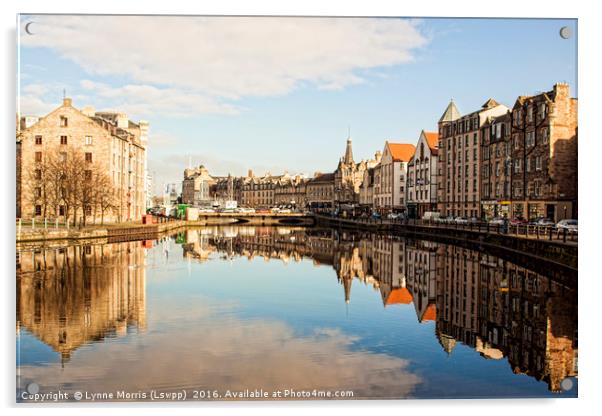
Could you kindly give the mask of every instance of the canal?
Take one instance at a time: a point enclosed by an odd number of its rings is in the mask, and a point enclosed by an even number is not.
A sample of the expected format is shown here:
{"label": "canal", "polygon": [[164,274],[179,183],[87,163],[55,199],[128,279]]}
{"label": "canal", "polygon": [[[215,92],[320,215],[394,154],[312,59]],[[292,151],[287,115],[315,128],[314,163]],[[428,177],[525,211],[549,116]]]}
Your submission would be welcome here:
{"label": "canal", "polygon": [[156,240],[117,243],[63,244],[56,242],[44,247],[17,247],[17,400],[22,402],[33,384],[40,393],[51,392],[83,393],[85,401],[99,393],[104,400],[149,400],[151,394],[185,391],[188,400],[247,399],[259,394],[268,399],[341,397],[357,399],[571,397],[577,397],[577,290],[530,270],[528,264],[517,264],[493,255],[452,245],[385,235],[317,228],[285,227],[219,226],[185,230]]}

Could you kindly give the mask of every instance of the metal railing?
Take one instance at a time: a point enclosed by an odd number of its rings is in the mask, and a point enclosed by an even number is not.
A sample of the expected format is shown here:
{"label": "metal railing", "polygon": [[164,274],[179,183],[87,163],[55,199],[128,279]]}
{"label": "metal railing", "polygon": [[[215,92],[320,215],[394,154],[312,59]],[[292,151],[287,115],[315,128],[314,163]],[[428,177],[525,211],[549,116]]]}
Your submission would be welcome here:
{"label": "metal railing", "polygon": [[345,221],[367,225],[404,225],[472,231],[482,233],[506,235],[518,237],[552,241],[569,242],[578,242],[578,232],[564,228],[559,228],[555,226],[549,226],[533,224],[492,224],[483,221],[475,222],[468,221],[464,223],[452,221],[446,222],[434,220],[406,219],[401,219],[349,217],[345,218],[341,217],[322,215],[325,218]]}

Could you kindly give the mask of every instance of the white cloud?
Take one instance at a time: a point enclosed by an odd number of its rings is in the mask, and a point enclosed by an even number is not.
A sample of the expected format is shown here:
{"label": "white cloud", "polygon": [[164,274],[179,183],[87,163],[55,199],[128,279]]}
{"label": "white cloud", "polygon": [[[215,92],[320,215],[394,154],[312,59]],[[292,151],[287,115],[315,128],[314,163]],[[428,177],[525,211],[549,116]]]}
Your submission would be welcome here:
{"label": "white cloud", "polygon": [[84,90],[95,93],[99,97],[109,102],[117,108],[127,109],[130,113],[140,116],[145,116],[157,113],[174,116],[186,116],[192,114],[214,113],[231,114],[238,112],[237,108],[232,105],[221,103],[210,97],[201,94],[190,92],[175,88],[160,88],[150,85],[139,85],[129,84],[118,87],[113,87],[107,84],[95,82],[90,80],[82,80],[80,84]]}
{"label": "white cloud", "polygon": [[[322,89],[339,89],[366,81],[361,73],[369,69],[412,62],[413,51],[427,43],[416,22],[407,19],[345,18],[203,17],[136,16],[28,16],[27,21],[34,21],[36,35],[21,38],[23,46],[52,48],[61,56],[75,62],[92,75],[122,77],[128,80],[128,84],[118,87],[84,83],[105,96],[134,106],[139,111],[162,111],[154,107],[159,103],[168,110],[184,113],[233,112],[235,107],[223,103],[249,96],[268,96],[285,94],[306,83]],[[155,99],[151,107],[147,98]]]}

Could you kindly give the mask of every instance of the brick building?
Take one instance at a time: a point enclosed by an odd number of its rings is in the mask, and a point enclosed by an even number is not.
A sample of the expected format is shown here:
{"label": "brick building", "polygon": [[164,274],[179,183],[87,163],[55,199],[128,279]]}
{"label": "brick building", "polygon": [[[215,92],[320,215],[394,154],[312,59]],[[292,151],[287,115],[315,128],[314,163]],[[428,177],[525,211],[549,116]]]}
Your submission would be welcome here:
{"label": "brick building", "polygon": [[550,91],[532,96],[519,96],[513,107],[511,128],[513,169],[512,174],[512,215],[527,218],[547,217],[555,221],[567,218],[577,218],[577,137],[578,133],[577,116],[577,98],[571,98],[568,84],[558,83]]}
{"label": "brick building", "polygon": [[480,154],[480,128],[488,118],[506,113],[508,108],[490,98],[480,109],[462,116],[452,100],[439,121],[439,151],[438,172],[439,176],[438,195],[438,211],[445,216],[480,217]]}
{"label": "brick building", "polygon": [[[16,211],[18,217],[29,218],[42,216],[64,220],[66,212],[60,201],[51,206],[44,202],[43,184],[50,179],[44,178],[39,165],[49,155],[55,153],[65,157],[69,154],[77,151],[84,154],[86,163],[97,166],[101,171],[107,173],[113,185],[115,194],[115,207],[103,216],[105,221],[115,221],[138,220],[145,213],[146,199],[146,149],[148,137],[148,122],[142,121],[136,123],[128,119],[126,113],[116,112],[96,112],[90,106],[80,110],[73,108],[71,98],[65,98],[62,105],[47,115],[30,124],[21,119],[17,126],[16,142],[17,152],[17,190]],[[97,220],[101,216],[89,207],[82,207],[93,220]]]}
{"label": "brick building", "polygon": [[511,131],[512,115],[510,111],[500,116],[488,118],[481,128],[481,206],[482,216],[488,220],[495,217],[511,218],[510,208],[512,177],[512,138]]}

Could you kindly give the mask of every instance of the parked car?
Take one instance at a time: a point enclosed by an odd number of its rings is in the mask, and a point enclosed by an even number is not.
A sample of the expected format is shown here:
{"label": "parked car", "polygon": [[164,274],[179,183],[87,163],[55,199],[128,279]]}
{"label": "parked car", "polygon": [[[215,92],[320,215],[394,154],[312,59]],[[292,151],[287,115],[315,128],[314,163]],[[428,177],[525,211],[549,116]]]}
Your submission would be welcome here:
{"label": "parked car", "polygon": [[387,219],[391,219],[393,220],[398,219],[400,218],[400,214],[395,213],[391,213],[387,215]]}
{"label": "parked car", "polygon": [[292,209],[285,208],[283,209],[279,209],[279,213],[284,214],[293,212],[290,210]]}
{"label": "parked car", "polygon": [[216,211],[214,209],[208,208],[199,208],[198,212],[201,213],[215,213]]}
{"label": "parked car", "polygon": [[489,224],[492,225],[504,225],[506,219],[502,217],[495,217],[490,220],[489,219]]}
{"label": "parked car", "polygon": [[566,219],[559,221],[557,225],[556,226],[557,229],[562,230],[566,229],[568,232],[575,233],[578,231],[578,221],[574,219]]}
{"label": "parked car", "polygon": [[525,218],[521,217],[515,217],[510,220],[510,224],[515,226],[520,225],[524,225],[528,223],[528,222]]}
{"label": "parked car", "polygon": [[552,227],[556,226],[556,224],[551,220],[547,218],[541,218],[536,221],[535,225],[541,226]]}
{"label": "parked car", "polygon": [[454,220],[455,223],[458,224],[468,224],[468,222],[467,218],[463,217],[456,217]]}
{"label": "parked car", "polygon": [[479,218],[475,217],[472,217],[468,218],[467,222],[473,224],[477,224],[482,221]]}
{"label": "parked car", "polygon": [[379,213],[375,212],[372,213],[372,218],[375,219],[380,219],[381,217],[381,215]]}

